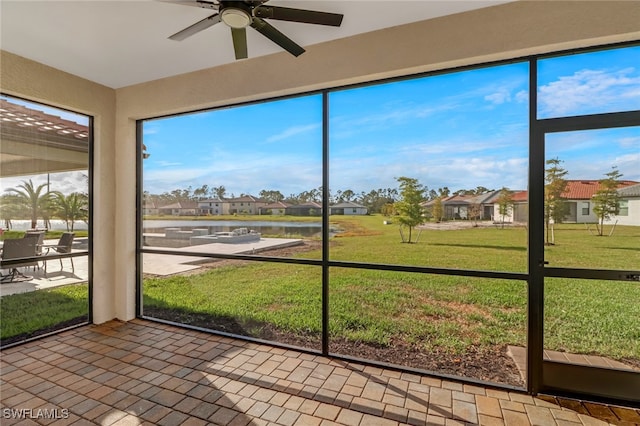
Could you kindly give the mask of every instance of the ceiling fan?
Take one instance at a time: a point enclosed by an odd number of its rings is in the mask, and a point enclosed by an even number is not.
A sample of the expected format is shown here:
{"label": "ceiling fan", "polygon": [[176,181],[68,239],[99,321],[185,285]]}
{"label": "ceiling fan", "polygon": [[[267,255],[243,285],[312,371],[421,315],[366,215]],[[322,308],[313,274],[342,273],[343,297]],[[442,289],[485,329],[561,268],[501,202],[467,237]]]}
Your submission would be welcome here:
{"label": "ceiling fan", "polygon": [[293,41],[270,24],[264,19],[270,19],[340,27],[343,18],[342,14],[331,13],[284,7],[263,5],[269,0],[245,0],[241,1],[205,0],[164,0],[172,3],[189,5],[218,11],[214,14],[170,36],[169,39],[181,41],[220,22],[224,23],[230,27],[231,31],[236,59],[243,59],[248,57],[246,33],[246,27],[251,27],[296,57],[304,53],[305,49]]}

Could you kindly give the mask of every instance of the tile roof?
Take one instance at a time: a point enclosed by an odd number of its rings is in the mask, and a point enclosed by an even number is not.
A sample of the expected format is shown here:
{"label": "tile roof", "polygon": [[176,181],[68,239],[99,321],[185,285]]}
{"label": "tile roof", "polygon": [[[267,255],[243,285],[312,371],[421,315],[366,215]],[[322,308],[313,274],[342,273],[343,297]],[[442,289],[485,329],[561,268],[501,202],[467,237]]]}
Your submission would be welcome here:
{"label": "tile roof", "polygon": [[227,202],[247,202],[262,203],[266,202],[262,199],[249,195],[244,195],[244,196],[233,198],[225,199],[222,201]]}
{"label": "tile roof", "polygon": [[[586,200],[591,199],[594,194],[601,188],[598,180],[567,180],[567,187],[565,191],[562,195],[563,198],[571,200],[579,200],[583,199]],[[632,181],[624,180],[619,183],[618,189],[628,186],[638,184],[638,182]]]}
{"label": "tile roof", "polygon": [[271,203],[261,207],[263,209],[277,209],[286,208],[291,206],[290,204],[283,202],[279,201],[277,202]]}
{"label": "tile roof", "polygon": [[527,202],[528,200],[528,192],[527,190],[524,190],[513,193],[512,197],[512,201],[515,202]]}
{"label": "tile roof", "polygon": [[331,206],[333,208],[364,208],[364,206],[354,202],[349,201],[345,201],[345,202],[338,203]]}
{"label": "tile roof", "polygon": [[626,186],[617,190],[620,196],[627,197],[640,197],[640,183],[638,184]]}

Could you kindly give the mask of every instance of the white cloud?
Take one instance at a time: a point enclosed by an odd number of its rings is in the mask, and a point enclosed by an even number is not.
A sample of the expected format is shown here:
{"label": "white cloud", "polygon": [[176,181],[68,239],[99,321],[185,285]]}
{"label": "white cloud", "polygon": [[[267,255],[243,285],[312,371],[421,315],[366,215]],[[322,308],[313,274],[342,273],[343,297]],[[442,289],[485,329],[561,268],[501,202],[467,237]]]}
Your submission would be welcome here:
{"label": "white cloud", "polygon": [[88,181],[86,177],[89,171],[78,171],[51,173],[47,178],[47,174],[29,175],[14,177],[2,178],[0,181],[0,192],[4,193],[8,188],[16,188],[24,182],[31,180],[36,187],[42,184],[46,184],[48,179],[50,191],[58,191],[68,195],[73,192],[88,192]]}
{"label": "white cloud", "polygon": [[320,123],[314,123],[314,124],[295,126],[290,127],[279,133],[271,136],[265,140],[270,143],[290,138],[290,137],[295,136],[312,131],[320,127]]}
{"label": "white cloud", "polygon": [[561,76],[556,80],[540,87],[538,99],[544,116],[560,116],[568,114],[575,115],[587,112],[601,112],[597,110],[606,107],[608,111],[613,107],[620,111],[628,107],[624,105],[633,105],[637,106],[640,101],[640,77],[635,75],[636,71],[633,67],[615,71],[595,70],[583,69],[569,76]]}
{"label": "white cloud", "polygon": [[529,92],[526,90],[522,90],[518,92],[517,92],[515,96],[515,98],[516,102],[521,103],[530,101],[529,100]]}
{"label": "white cloud", "polygon": [[635,147],[640,150],[640,136],[636,136],[638,137],[628,137],[620,138],[618,141],[619,146],[625,148],[631,148]]}
{"label": "white cloud", "polygon": [[485,96],[484,99],[490,103],[498,105],[511,101],[511,96],[510,92],[505,87],[495,92]]}
{"label": "white cloud", "polygon": [[154,164],[155,165],[159,167],[166,167],[179,166],[183,164],[182,162],[174,162],[163,160],[157,160],[159,161],[155,161]]}

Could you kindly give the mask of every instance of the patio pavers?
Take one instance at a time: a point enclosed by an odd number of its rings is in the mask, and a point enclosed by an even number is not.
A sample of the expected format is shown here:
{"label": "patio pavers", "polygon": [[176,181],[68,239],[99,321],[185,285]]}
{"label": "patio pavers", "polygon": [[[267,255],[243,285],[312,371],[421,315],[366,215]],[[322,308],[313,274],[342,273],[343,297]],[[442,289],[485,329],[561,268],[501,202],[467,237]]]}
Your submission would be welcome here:
{"label": "patio pavers", "polygon": [[631,425],[640,422],[640,410],[578,402],[568,403],[548,397],[532,397],[525,394],[364,365],[180,328],[144,320],[136,320],[126,323],[114,321],[102,325],[82,327],[1,351],[0,401],[3,425],[21,424],[178,425],[216,424],[221,425],[425,425],[429,424],[454,425],[475,424],[498,425],[603,425],[608,424]]}

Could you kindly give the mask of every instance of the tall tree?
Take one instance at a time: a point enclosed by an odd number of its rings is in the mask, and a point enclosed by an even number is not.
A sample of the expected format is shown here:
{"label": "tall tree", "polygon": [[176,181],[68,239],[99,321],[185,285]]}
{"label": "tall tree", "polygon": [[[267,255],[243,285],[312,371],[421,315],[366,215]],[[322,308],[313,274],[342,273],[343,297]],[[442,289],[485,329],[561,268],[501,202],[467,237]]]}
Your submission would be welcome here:
{"label": "tall tree", "polygon": [[544,215],[546,235],[546,244],[550,245],[555,243],[551,235],[552,223],[561,223],[568,212],[568,206],[563,196],[568,184],[565,177],[568,173],[565,169],[561,167],[562,160],[555,158],[546,161],[547,167],[545,171],[544,206]]}
{"label": "tall tree", "polygon": [[50,193],[46,191],[47,183],[35,186],[31,180],[24,181],[15,188],[10,188],[5,191],[16,196],[15,200],[29,211],[31,222],[31,228],[35,230],[38,218],[44,213],[48,206],[48,202],[50,198]]}
{"label": "tall tree", "polygon": [[469,203],[468,208],[468,219],[469,219],[473,222],[473,226],[476,227],[478,226],[478,222],[481,218],[483,209],[482,204],[476,201]]}
{"label": "tall tree", "polygon": [[225,197],[226,193],[226,189],[223,185],[216,187],[212,188],[212,192],[214,193],[217,198],[222,199]]}
{"label": "tall tree", "polygon": [[599,236],[604,235],[604,222],[619,213],[619,209],[620,197],[617,191],[620,179],[623,175],[618,170],[615,165],[610,172],[605,174],[606,178],[599,180],[599,188],[592,198],[594,205],[593,210],[598,219],[599,226],[596,224]]}
{"label": "tall tree", "polygon": [[86,220],[88,215],[88,199],[84,194],[77,192],[72,193],[66,196],[59,191],[52,192],[53,198],[52,203],[55,215],[65,221],[67,231],[73,231],[75,222],[79,220]]}
{"label": "tall tree", "polygon": [[11,229],[12,225],[12,219],[16,219],[22,217],[26,212],[25,206],[21,204],[16,196],[12,194],[3,194],[0,198],[0,219],[4,224],[4,228]]}
{"label": "tall tree", "polygon": [[341,195],[341,199],[348,202],[352,200],[355,196],[356,195],[355,192],[350,189],[347,189],[343,191]]}
{"label": "tall tree", "polygon": [[432,208],[432,213],[431,211],[432,216],[436,222],[440,222],[443,220],[444,214],[444,210],[442,201],[442,197],[436,197],[434,200]]}
{"label": "tall tree", "polygon": [[[425,188],[419,183],[417,179],[405,177],[400,177],[395,179],[399,182],[400,190],[400,200],[394,204],[399,215],[402,242],[412,243],[412,234],[413,228],[423,222],[423,210],[421,204],[424,200]],[[402,227],[408,228],[408,240],[405,241],[402,231]]]}
{"label": "tall tree", "polygon": [[507,216],[512,212],[513,208],[513,199],[512,192],[508,188],[504,187],[500,191],[499,196],[497,200],[498,207],[498,211],[501,217],[501,228],[504,228],[505,216]]}
{"label": "tall tree", "polygon": [[209,189],[207,184],[203,184],[201,187],[197,188],[193,191],[193,195],[197,200],[201,200],[207,198],[209,194]]}
{"label": "tall tree", "polygon": [[280,201],[284,200],[284,196],[280,191],[276,190],[261,190],[259,193],[259,197],[264,200],[270,203],[280,202]]}

